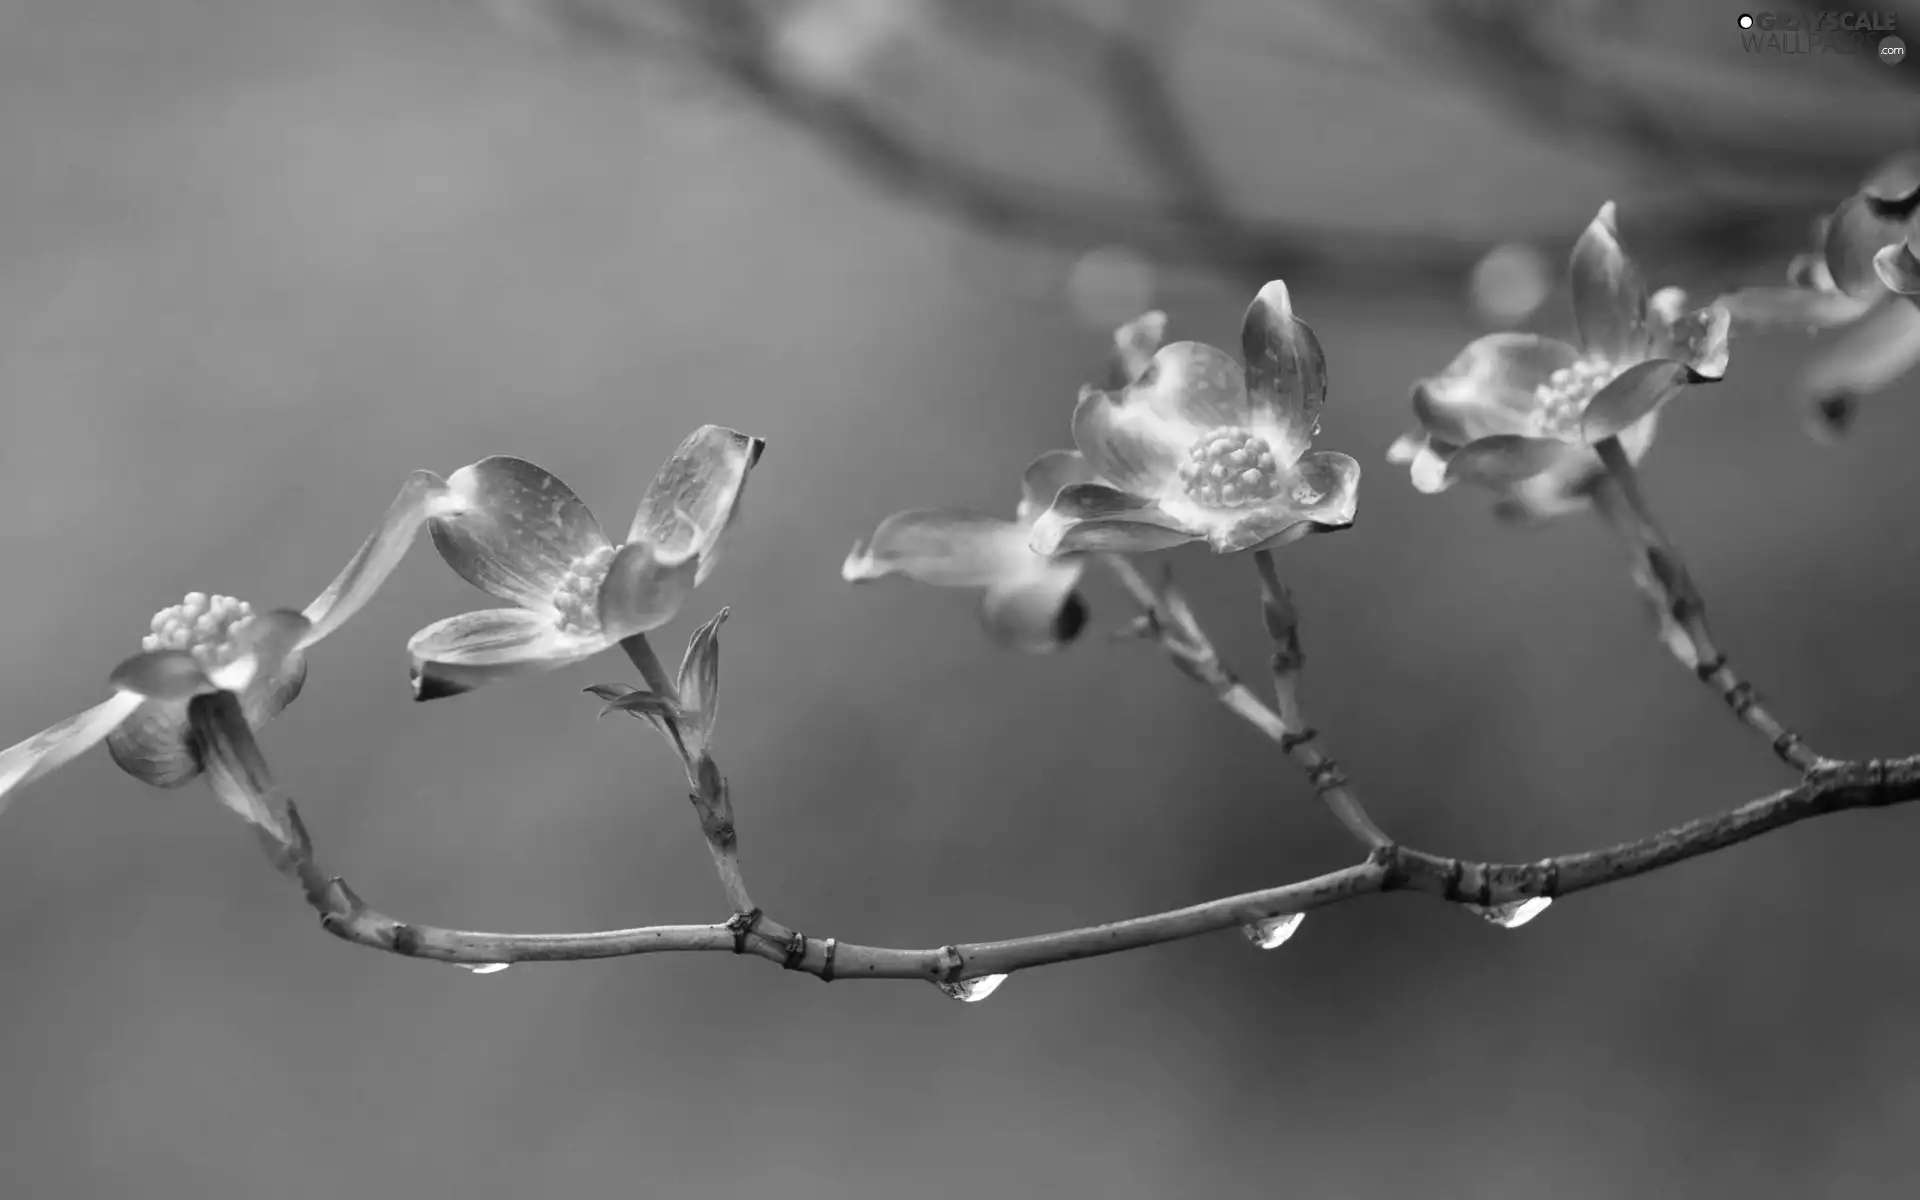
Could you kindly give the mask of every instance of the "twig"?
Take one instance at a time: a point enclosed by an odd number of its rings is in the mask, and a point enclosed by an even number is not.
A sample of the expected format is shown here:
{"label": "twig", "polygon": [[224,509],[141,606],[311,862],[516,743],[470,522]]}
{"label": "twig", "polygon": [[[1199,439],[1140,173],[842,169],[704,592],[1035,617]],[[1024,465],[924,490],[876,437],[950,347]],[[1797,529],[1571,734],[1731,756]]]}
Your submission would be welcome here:
{"label": "twig", "polygon": [[1752,686],[1733,670],[1725,654],[1719,650],[1708,628],[1704,602],[1681,556],[1655,521],[1639,487],[1637,472],[1617,438],[1607,438],[1594,446],[1608,474],[1595,488],[1596,507],[1627,545],[1634,558],[1634,581],[1655,607],[1665,643],[1678,660],[1718,694],[1738,718],[1768,742],[1774,753],[1790,766],[1805,773],[1827,762],[1767,709]]}
{"label": "twig", "polygon": [[1392,840],[1371,820],[1336,760],[1322,750],[1319,733],[1305,723],[1298,700],[1297,677],[1302,660],[1296,625],[1289,616],[1283,623],[1279,614],[1292,608],[1275,572],[1269,586],[1270,561],[1262,568],[1263,586],[1276,587],[1281,600],[1262,606],[1277,645],[1272,665],[1278,709],[1269,707],[1227,667],[1184,600],[1170,588],[1157,588],[1126,558],[1114,554],[1102,560],[1145,611],[1138,632],[1159,642],[1179,669],[1209,689],[1222,704],[1275,743],[1300,766],[1331,811],[1363,844],[1373,848],[1392,846]]}

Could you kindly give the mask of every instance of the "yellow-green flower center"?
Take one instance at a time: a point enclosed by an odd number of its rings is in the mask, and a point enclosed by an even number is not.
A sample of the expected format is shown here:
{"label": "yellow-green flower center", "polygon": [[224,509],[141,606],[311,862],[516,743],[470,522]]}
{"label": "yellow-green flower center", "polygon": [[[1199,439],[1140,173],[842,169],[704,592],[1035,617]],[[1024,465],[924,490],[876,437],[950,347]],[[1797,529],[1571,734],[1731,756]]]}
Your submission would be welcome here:
{"label": "yellow-green flower center", "polygon": [[1535,396],[1539,406],[1541,430],[1547,436],[1577,437],[1584,411],[1594,396],[1620,373],[1622,368],[1597,357],[1582,357],[1569,366],[1555,370],[1536,390]]}
{"label": "yellow-green flower center", "polygon": [[1189,448],[1186,461],[1179,467],[1179,476],[1189,497],[1203,506],[1218,509],[1234,509],[1258,504],[1274,497],[1280,489],[1281,471],[1267,441],[1243,428],[1227,427],[1209,431]]}
{"label": "yellow-green flower center", "polygon": [[240,654],[236,636],[253,616],[251,605],[232,597],[194,592],[186,595],[181,603],[161,610],[151,619],[151,632],[142,639],[142,649],[148,651],[184,651],[190,654],[209,672],[231,663]]}
{"label": "yellow-green flower center", "polygon": [[559,626],[564,633],[585,637],[595,635],[602,629],[598,613],[599,594],[616,551],[612,546],[602,546],[573,561],[555,589],[552,602],[558,614]]}

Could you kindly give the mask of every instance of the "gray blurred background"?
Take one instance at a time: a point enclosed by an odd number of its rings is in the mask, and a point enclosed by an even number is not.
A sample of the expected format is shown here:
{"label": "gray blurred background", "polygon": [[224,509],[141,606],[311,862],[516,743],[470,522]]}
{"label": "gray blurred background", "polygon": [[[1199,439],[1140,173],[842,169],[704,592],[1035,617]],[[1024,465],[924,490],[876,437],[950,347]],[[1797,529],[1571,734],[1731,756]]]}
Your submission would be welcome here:
{"label": "gray blurred background", "polygon": [[[1023,463],[1065,440],[1073,392],[1103,368],[1107,325],[1148,301],[1172,311],[1174,335],[1235,346],[1241,309],[1263,279],[1284,274],[1330,355],[1333,390],[1321,441],[1366,467],[1358,527],[1285,553],[1307,624],[1307,703],[1383,824],[1416,846],[1475,857],[1536,857],[1635,836],[1782,784],[1781,768],[1657,647],[1617,550],[1589,519],[1517,534],[1472,493],[1419,497],[1382,455],[1407,420],[1406,387],[1489,327],[1468,272],[1495,243],[1538,244],[1555,290],[1566,243],[1609,197],[1653,278],[1712,291],[1777,278],[1810,221],[1914,129],[1920,66],[1743,54],[1729,4],[1311,7],[1222,0],[1134,12],[869,2],[757,8],[757,27],[659,5],[261,0],[0,1],[0,526],[8,598],[0,628],[0,742],[93,704],[154,610],[198,589],[299,607],[331,578],[408,472],[511,451],[553,469],[618,529],[663,456],[697,423],[726,422],[770,441],[728,561],[661,641],[669,651],[725,604],[723,741],[755,897],[807,933],[899,946],[995,938],[1138,914],[1332,869],[1356,854],[1288,764],[1144,647],[1087,642],[1050,661],[993,651],[964,593],[840,582],[841,557],[888,512],[935,503],[1010,510]],[[10,1197],[1362,1197],[1871,1196],[1910,1188],[1920,1084],[1912,812],[1842,816],[1563,903],[1514,933],[1422,899],[1376,898],[1315,914],[1285,949],[1263,954],[1231,934],[1026,973],[974,1006],[917,983],[832,986],[723,956],[662,957],[473,974],[336,943],[204,789],[145,790],[96,752],[20,796],[0,828],[0,1191]],[[531,931],[722,919],[725,911],[669,750],[634,721],[596,720],[584,684],[629,681],[620,657],[435,705],[409,700],[404,640],[428,621],[486,603],[420,546],[373,604],[315,657],[305,696],[263,738],[330,863],[383,910],[425,922]],[[1797,384],[1807,340],[1743,341],[1728,381],[1668,415],[1646,484],[1705,588],[1723,643],[1817,747],[1846,756],[1920,749],[1913,383],[1890,388],[1836,447],[1808,439]],[[1250,672],[1262,663],[1250,563],[1177,553],[1182,580],[1225,651]],[[1105,626],[1128,614],[1104,580],[1090,594]],[[1534,327],[1568,328],[1558,289]]]}

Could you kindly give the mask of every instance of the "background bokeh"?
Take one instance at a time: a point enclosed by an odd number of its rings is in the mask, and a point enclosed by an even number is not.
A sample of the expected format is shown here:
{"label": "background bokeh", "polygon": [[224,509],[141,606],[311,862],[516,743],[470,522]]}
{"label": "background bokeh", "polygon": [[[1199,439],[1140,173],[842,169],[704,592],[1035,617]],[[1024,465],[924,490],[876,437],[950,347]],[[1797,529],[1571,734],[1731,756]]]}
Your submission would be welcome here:
{"label": "background bokeh", "polygon": [[[755,896],[791,926],[873,944],[925,945],[1001,937],[1143,913],[1335,868],[1355,854],[1292,768],[1145,647],[1087,643],[1046,661],[992,650],[965,594],[839,580],[845,550],[889,511],[932,503],[1011,509],[1022,464],[1065,440],[1068,403],[1106,354],[1068,250],[988,235],[880,188],[797,127],[638,52],[595,52],[455,0],[14,0],[0,5],[1,742],[92,704],[154,610],[195,589],[300,606],[334,574],[410,471],[512,451],[552,468],[618,527],[665,453],[697,423],[726,422],[770,441],[728,560],[663,642],[728,604],[722,743]],[[1889,1194],[1911,1181],[1920,1092],[1913,812],[1844,815],[1565,902],[1515,933],[1421,898],[1375,898],[1318,913],[1273,954],[1230,934],[1021,974],[976,1006],[915,983],[834,986],[723,956],[662,957],[472,974],[334,942],[205,789],[144,790],[97,752],[23,793],[0,827],[0,1187],[7,1197],[1335,1197]],[[1295,288],[1333,364],[1323,444],[1367,467],[1359,526],[1285,554],[1307,623],[1307,701],[1382,822],[1417,846],[1477,857],[1533,857],[1628,838],[1780,785],[1781,768],[1657,647],[1616,548],[1584,518],[1523,534],[1493,524],[1479,495],[1418,496],[1381,456],[1406,422],[1406,385],[1483,330],[1461,294],[1413,292],[1382,271]],[[420,546],[373,605],[316,657],[305,696],[263,738],[330,863],[386,912],[461,927],[556,931],[726,915],[670,752],[634,721],[597,721],[583,685],[627,678],[619,658],[442,703],[411,703],[402,646],[414,628],[484,601]],[[1842,755],[1920,747],[1915,385],[1891,388],[1836,447],[1806,437],[1795,380],[1809,344],[1793,336],[1740,344],[1731,378],[1668,416],[1646,485],[1705,588],[1724,644],[1817,746]],[[1665,195],[1675,182],[1517,122],[1495,104],[1329,29],[1322,13],[1197,4],[1180,48],[1189,101],[1248,210],[1345,231],[1565,238],[1605,199]],[[1699,5],[1653,44],[1765,92],[1868,164],[1912,123],[1841,61],[1742,58],[1728,5]],[[982,82],[959,73],[918,101],[936,133],[1108,191],[1092,114]],[[1250,563],[1177,553],[1180,576],[1226,652],[1250,671],[1262,663]],[[1151,278],[1179,336],[1232,344],[1254,281],[1163,263]],[[1777,258],[1690,276],[1703,289],[1777,277]],[[1095,582],[1095,616],[1119,624],[1123,597]]]}

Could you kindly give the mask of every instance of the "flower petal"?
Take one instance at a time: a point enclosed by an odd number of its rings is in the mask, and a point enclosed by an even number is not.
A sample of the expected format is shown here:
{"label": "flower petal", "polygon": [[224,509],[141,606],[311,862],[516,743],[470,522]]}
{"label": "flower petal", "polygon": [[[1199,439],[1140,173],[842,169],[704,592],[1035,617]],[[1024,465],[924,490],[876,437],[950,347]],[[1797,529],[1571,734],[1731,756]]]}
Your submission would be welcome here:
{"label": "flower petal", "polygon": [[1902,242],[1885,247],[1874,256],[1873,265],[1876,275],[1883,285],[1893,292],[1905,296],[1920,294],[1920,261],[1916,261],[1907,243]]}
{"label": "flower petal", "polygon": [[1583,349],[1614,362],[1632,362],[1645,353],[1647,344],[1646,312],[1647,292],[1638,270],[1626,252],[1617,232],[1615,206],[1611,200],[1604,204],[1577,241],[1571,256],[1570,274],[1575,323]]}
{"label": "flower petal", "polygon": [[1263,425],[1277,426],[1280,436],[1274,450],[1289,464],[1305,453],[1317,431],[1327,392],[1325,356],[1312,328],[1294,315],[1286,283],[1276,280],[1268,283],[1258,294],[1245,314],[1242,337],[1246,385],[1251,404],[1260,411],[1254,420]]}
{"label": "flower petal", "polygon": [[1877,392],[1920,364],[1920,312],[1911,301],[1901,300],[1882,304],[1871,315],[1822,350],[1806,369],[1800,386],[1813,400],[1848,399]]}
{"label": "flower petal", "polygon": [[1034,523],[1030,545],[1035,553],[1048,556],[1086,552],[1142,553],[1165,549],[1202,538],[1205,534],[1155,503],[1101,483],[1072,485],[1061,492],[1049,509]]}
{"label": "flower petal", "polygon": [[1224,426],[1245,426],[1252,417],[1244,368],[1225,351],[1204,343],[1185,341],[1163,346],[1153,357],[1147,369],[1127,391],[1127,403],[1143,403],[1166,420],[1187,425],[1200,432]]}
{"label": "flower petal", "polygon": [[628,543],[651,541],[663,562],[689,556],[699,559],[694,584],[704,582],[718,561],[722,538],[739,514],[749,474],[764,453],[765,441],[719,425],[704,425],[687,437],[658,472],[640,505],[627,536]]}
{"label": "flower petal", "polygon": [[1130,402],[1133,391],[1109,392],[1086,386],[1081,392],[1072,417],[1073,439],[1097,477],[1137,495],[1159,496],[1175,478],[1187,446],[1199,434],[1189,426],[1160,417],[1144,402]]}
{"label": "flower petal", "polygon": [[1448,461],[1445,476],[1450,482],[1469,481],[1500,489],[1504,489],[1548,470],[1570,455],[1581,453],[1577,449],[1557,440],[1513,435],[1498,435],[1475,440],[1462,446]]}
{"label": "flower petal", "polygon": [[128,692],[117,692],[111,698],[40,732],[0,753],[0,811],[4,811],[14,791],[47,775],[103,740],[142,704],[142,697]]}
{"label": "flower petal", "polygon": [[1083,455],[1076,450],[1051,450],[1037,457],[1023,472],[1022,498],[1017,509],[1017,522],[1029,526],[1049,506],[1062,488],[1075,483],[1097,482],[1097,476]]}
{"label": "flower petal", "polygon": [[1117,328],[1113,336],[1115,354],[1113,388],[1123,388],[1134,382],[1150,368],[1153,356],[1162,344],[1168,320],[1167,314],[1158,310],[1148,312]]}
{"label": "flower petal", "polygon": [[1446,476],[1446,465],[1455,448],[1448,444],[1435,441],[1422,430],[1402,435],[1388,450],[1388,462],[1408,466],[1412,484],[1416,490],[1426,494],[1436,494],[1449,488],[1453,482]]}
{"label": "flower petal", "polygon": [[562,632],[550,616],[516,608],[470,612],[438,621],[418,631],[408,642],[415,699],[424,701],[462,694],[497,680],[564,667],[607,649],[616,640],[603,635],[579,636]]}
{"label": "flower petal", "polygon": [[124,772],[154,787],[171,789],[183,786],[199,776],[202,768],[201,755],[189,734],[188,707],[191,697],[167,699],[146,699],[105,738],[110,757]]}
{"label": "flower petal", "polygon": [[446,481],[430,471],[413,471],[377,527],[328,587],[306,607],[303,615],[312,623],[301,645],[312,645],[336,630],[372,597],[406,554],[420,525],[431,516],[447,515],[459,506]]}
{"label": "flower petal", "polygon": [[1718,298],[1715,303],[1727,310],[1735,323],[1745,328],[1764,329],[1796,327],[1812,331],[1848,324],[1863,317],[1882,296],[1878,291],[1861,296],[1852,296],[1834,289],[1829,290],[1791,286],[1747,288]]}
{"label": "flower petal", "polygon": [[1666,297],[1671,304],[1650,304],[1650,310],[1659,313],[1651,352],[1654,356],[1683,362],[1698,376],[1712,381],[1724,377],[1730,362],[1730,335],[1732,315],[1725,306],[1717,302],[1690,312],[1677,311],[1684,302],[1684,293],[1670,287],[1655,298]]}
{"label": "flower petal", "polygon": [[1823,251],[1827,267],[1836,286],[1847,295],[1862,297],[1878,293],[1883,286],[1873,267],[1874,258],[1883,247],[1903,240],[1905,222],[1879,214],[1865,194],[1855,194],[1842,203],[1830,216]]}
{"label": "flower petal", "polygon": [[711,560],[694,555],[668,556],[651,542],[629,542],[616,553],[596,597],[596,609],[603,633],[611,642],[658,628],[675,617],[695,587],[702,564]]}
{"label": "flower petal", "polygon": [[447,481],[456,509],[429,521],[434,543],[444,560],[466,581],[498,598],[542,613],[552,612],[552,596],[575,562],[610,545],[588,507],[563,482],[532,462],[508,456],[492,456],[458,470]]}
{"label": "flower petal", "polygon": [[1911,213],[1920,200],[1920,152],[1909,151],[1894,156],[1877,167],[1861,186],[1860,193],[1890,215]]}
{"label": "flower petal", "polygon": [[[1592,450],[1563,445],[1564,454],[1541,473],[1516,482],[1506,490],[1495,512],[1505,520],[1535,524],[1591,507],[1593,486],[1606,475],[1604,466]],[[1651,447],[1660,417],[1658,411],[1620,433],[1619,440],[1630,462],[1637,464]]]}
{"label": "flower petal", "polygon": [[961,509],[922,509],[896,513],[884,519],[864,546],[856,546],[843,565],[842,575],[848,582],[860,582],[897,574],[935,587],[983,587],[1026,579],[1037,563],[1045,563],[1028,545],[1031,526]]}
{"label": "flower petal", "polygon": [[1303,456],[1294,467],[1295,485],[1291,493],[1240,514],[1234,522],[1210,530],[1207,540],[1216,553],[1228,554],[1284,544],[1313,533],[1336,531],[1352,525],[1356,514],[1360,465],[1350,456],[1334,451],[1316,451]]}
{"label": "flower petal", "polygon": [[1581,417],[1581,436],[1590,444],[1615,436],[1657,410],[1691,383],[1710,382],[1695,375],[1685,363],[1664,359],[1650,359],[1626,370],[1607,384],[1587,405]]}
{"label": "flower petal", "polygon": [[996,583],[987,589],[981,604],[981,622],[991,636],[1001,644],[1026,653],[1046,653],[1056,651],[1073,642],[1085,628],[1090,614],[1084,599],[1076,589],[1085,560],[1047,560],[1030,556],[1037,565],[1022,577]]}
{"label": "flower petal", "polygon": [[1519,434],[1533,430],[1539,411],[1538,389],[1558,370],[1570,367],[1582,357],[1576,348],[1563,341],[1529,333],[1505,332],[1486,335],[1467,345],[1441,373],[1416,384],[1412,396],[1416,416],[1430,434],[1456,445],[1499,434]]}

